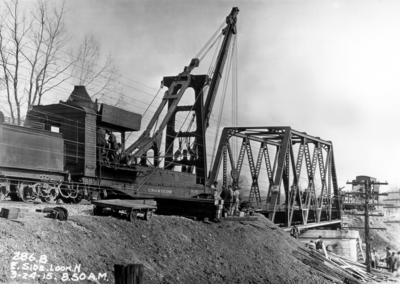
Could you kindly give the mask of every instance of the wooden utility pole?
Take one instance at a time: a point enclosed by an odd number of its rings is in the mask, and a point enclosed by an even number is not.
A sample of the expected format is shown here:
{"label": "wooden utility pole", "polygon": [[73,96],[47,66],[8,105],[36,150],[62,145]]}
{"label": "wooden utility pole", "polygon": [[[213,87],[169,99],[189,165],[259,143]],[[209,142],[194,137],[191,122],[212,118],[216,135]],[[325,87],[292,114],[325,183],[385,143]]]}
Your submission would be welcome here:
{"label": "wooden utility pole", "polygon": [[368,214],[369,200],[371,199],[371,195],[373,197],[377,195],[383,195],[387,196],[389,194],[379,194],[374,192],[374,185],[386,185],[389,183],[383,183],[366,180],[368,181],[357,182],[355,181],[351,182],[347,182],[347,184],[358,185],[364,185],[364,192],[360,193],[361,192],[347,193],[349,194],[353,194],[362,195],[364,198],[364,206],[365,228],[364,226],[365,233],[366,255],[366,260],[367,272],[371,273],[371,255],[369,231],[370,230],[369,223],[369,212]]}
{"label": "wooden utility pole", "polygon": [[371,254],[369,238],[369,219],[368,208],[370,196],[370,185],[368,180],[367,180],[365,188],[365,203],[364,207],[365,221],[365,236],[366,250],[367,272],[371,273]]}

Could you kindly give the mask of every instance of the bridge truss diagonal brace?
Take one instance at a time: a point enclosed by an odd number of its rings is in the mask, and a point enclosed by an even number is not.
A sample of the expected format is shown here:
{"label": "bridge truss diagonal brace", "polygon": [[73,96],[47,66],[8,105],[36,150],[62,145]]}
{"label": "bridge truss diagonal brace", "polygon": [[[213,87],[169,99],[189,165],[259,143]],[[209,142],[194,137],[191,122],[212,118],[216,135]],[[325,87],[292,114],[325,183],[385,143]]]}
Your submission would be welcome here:
{"label": "bridge truss diagonal brace", "polygon": [[327,189],[328,191],[327,186],[326,177],[328,173],[329,170],[328,165],[330,165],[330,149],[324,149],[327,150],[327,154],[325,164],[324,161],[322,152],[324,148],[322,147],[320,143],[318,143],[317,151],[318,150],[317,156],[319,165],[321,182],[321,191],[319,196],[317,199],[317,218],[318,222],[320,221],[323,204],[326,196],[330,195],[330,191],[326,193]]}
{"label": "bridge truss diagonal brace", "polygon": [[257,205],[261,205],[261,197],[258,182],[258,178],[261,166],[262,158],[262,150],[263,144],[261,144],[257,160],[256,165],[254,164],[254,160],[253,156],[249,139],[246,139],[245,147],[246,149],[248,160],[249,165],[252,179],[252,183],[250,191],[249,201],[252,202],[255,198]]}
{"label": "bridge truss diagonal brace", "polygon": [[[301,171],[303,158],[304,154],[304,139],[303,139],[300,145],[297,157],[297,161],[295,162],[293,146],[291,142],[290,147],[290,155],[292,166],[292,170],[294,175],[293,179],[293,183],[290,192],[289,196],[288,209],[289,213],[287,214],[288,220],[287,219],[288,224],[291,224],[293,216],[295,209],[295,205],[296,201],[300,206],[301,211],[303,208],[303,206],[300,193],[299,184],[298,186]],[[304,222],[304,217],[303,219],[303,224]]]}

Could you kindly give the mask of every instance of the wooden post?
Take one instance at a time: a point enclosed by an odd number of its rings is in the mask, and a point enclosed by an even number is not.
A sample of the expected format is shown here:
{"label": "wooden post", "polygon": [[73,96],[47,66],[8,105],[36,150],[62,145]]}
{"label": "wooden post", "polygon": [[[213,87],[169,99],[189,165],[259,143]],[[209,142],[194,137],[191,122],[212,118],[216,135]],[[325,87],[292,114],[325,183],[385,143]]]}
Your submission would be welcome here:
{"label": "wooden post", "polygon": [[[364,197],[364,205],[365,228],[365,233],[366,255],[366,264],[367,272],[371,273],[371,252],[369,238],[369,230],[371,229],[369,226],[369,215],[368,210],[369,204],[369,200],[372,196],[379,195],[383,195],[387,196],[389,194],[385,193],[380,194],[374,192],[373,187],[375,185],[385,185],[389,184],[387,182],[383,183],[372,181],[372,182],[368,180],[366,182],[364,181],[358,182],[352,181],[354,182],[347,182],[347,184],[358,185],[364,185],[364,192],[359,195],[365,196]],[[375,229],[381,229],[379,228],[372,228]]]}
{"label": "wooden post", "polygon": [[122,153],[125,152],[125,143],[126,141],[125,136],[125,132],[123,132],[125,131],[121,132],[121,144],[122,150],[121,148]]}
{"label": "wooden post", "polygon": [[121,265],[115,264],[114,266],[115,284],[142,284],[143,282],[143,274],[144,268],[143,264],[137,264]]}
{"label": "wooden post", "polygon": [[368,212],[369,200],[370,196],[371,186],[368,180],[367,181],[365,188],[365,204],[364,208],[365,218],[365,233],[366,253],[366,262],[367,272],[371,274],[371,254],[369,238],[369,216]]}

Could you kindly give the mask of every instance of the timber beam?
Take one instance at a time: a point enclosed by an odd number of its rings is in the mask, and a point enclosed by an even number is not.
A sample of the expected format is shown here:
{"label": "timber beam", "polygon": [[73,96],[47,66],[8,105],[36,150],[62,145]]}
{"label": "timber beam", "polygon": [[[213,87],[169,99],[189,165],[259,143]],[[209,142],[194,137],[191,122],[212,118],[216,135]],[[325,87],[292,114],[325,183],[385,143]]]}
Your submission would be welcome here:
{"label": "timber beam", "polygon": [[[361,230],[359,229],[365,230],[365,227],[347,227],[350,229],[354,229]],[[388,230],[385,228],[371,228],[371,227],[368,229],[373,230]]]}
{"label": "timber beam", "polygon": [[[331,221],[324,221],[317,223],[311,223],[304,225],[296,225],[296,226],[299,230],[304,229],[309,229],[314,228],[327,226],[334,225],[339,225],[343,222],[340,220],[335,220]],[[291,227],[290,227],[283,228],[284,231],[289,232],[291,229]]]}

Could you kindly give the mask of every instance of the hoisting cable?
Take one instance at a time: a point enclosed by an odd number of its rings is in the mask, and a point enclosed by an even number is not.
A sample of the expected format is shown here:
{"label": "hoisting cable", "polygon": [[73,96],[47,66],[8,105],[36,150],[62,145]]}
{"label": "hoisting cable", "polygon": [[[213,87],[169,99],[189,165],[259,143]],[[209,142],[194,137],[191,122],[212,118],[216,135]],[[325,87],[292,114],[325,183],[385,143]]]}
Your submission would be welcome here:
{"label": "hoisting cable", "polygon": [[[159,93],[163,87],[163,84],[161,84],[161,85],[155,96],[153,98],[151,102],[148,106],[144,113],[143,113],[142,117],[144,117],[147,112],[157,96],[158,96]],[[125,141],[127,141],[130,136],[133,132],[134,131],[131,131],[126,138]]]}
{"label": "hoisting cable", "polygon": [[214,160],[215,156],[220,127],[222,115],[222,112],[225,101],[226,94],[228,82],[228,78],[230,74],[231,67],[233,55],[236,43],[236,35],[235,37],[234,35],[232,48],[229,50],[228,57],[229,60],[228,65],[227,73],[225,74],[223,91],[221,99],[221,101],[217,122],[216,132],[214,142],[213,153],[211,159],[211,165],[213,165]]}
{"label": "hoisting cable", "polygon": [[[214,68],[216,63],[218,52],[220,49],[223,37],[219,37],[218,42],[216,46],[212,60],[211,60],[207,75],[210,78],[212,78],[214,72]],[[205,93],[207,92],[207,96],[208,96],[208,92],[209,84],[208,84],[204,86],[202,92]],[[191,149],[192,147],[193,149],[196,138],[191,145]]]}
{"label": "hoisting cable", "polygon": [[214,52],[214,54],[209,68],[208,73],[207,75],[211,78],[213,74],[216,60],[218,52],[220,49],[221,43],[222,41],[222,37],[220,37],[218,43]]}
{"label": "hoisting cable", "polygon": [[[193,112],[191,120],[187,129],[187,132],[190,132],[194,122],[195,118],[195,114]],[[187,147],[189,151],[190,147],[190,137],[185,137],[185,139],[186,149]]]}
{"label": "hoisting cable", "polygon": [[[238,71],[237,64],[238,66],[237,56],[238,52],[237,51],[237,34],[234,42],[235,46],[233,60],[232,82],[232,97],[233,95],[232,116],[233,126],[238,128],[238,80],[237,75]],[[238,139],[234,138],[233,141],[233,159],[235,164],[236,164],[235,157],[238,157]]]}
{"label": "hoisting cable", "polygon": [[219,42],[219,41],[223,36],[222,31],[221,33],[214,41],[205,52],[200,58],[198,58],[200,62],[201,62],[208,53],[213,46],[214,46],[217,41]]}
{"label": "hoisting cable", "polygon": [[[210,43],[216,39],[214,39],[220,32],[222,35],[222,29],[226,23],[224,20],[223,22],[219,27],[214,33],[204,46],[201,49],[195,57],[195,58],[199,58]],[[203,57],[204,59],[204,56]]]}

